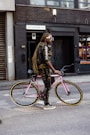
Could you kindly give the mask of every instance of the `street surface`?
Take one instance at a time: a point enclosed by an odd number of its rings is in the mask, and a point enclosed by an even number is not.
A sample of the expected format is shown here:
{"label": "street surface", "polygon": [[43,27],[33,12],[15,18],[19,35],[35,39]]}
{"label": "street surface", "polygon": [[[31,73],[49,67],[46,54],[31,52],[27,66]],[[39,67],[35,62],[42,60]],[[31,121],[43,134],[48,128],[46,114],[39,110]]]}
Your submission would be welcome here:
{"label": "street surface", "polygon": [[83,92],[83,100],[79,105],[73,106],[68,106],[62,103],[58,103],[58,99],[55,96],[54,92],[52,91],[51,90],[50,98],[50,102],[55,105],[57,106],[57,108],[53,110],[43,110],[37,103],[35,106],[23,108],[24,107],[19,107],[13,104],[11,100],[10,100],[8,87],[7,86],[5,91],[5,89],[1,91],[0,92],[0,119],[2,119],[2,124],[0,124],[0,135],[89,135],[90,133],[90,83],[88,82],[84,83],[78,83]]}

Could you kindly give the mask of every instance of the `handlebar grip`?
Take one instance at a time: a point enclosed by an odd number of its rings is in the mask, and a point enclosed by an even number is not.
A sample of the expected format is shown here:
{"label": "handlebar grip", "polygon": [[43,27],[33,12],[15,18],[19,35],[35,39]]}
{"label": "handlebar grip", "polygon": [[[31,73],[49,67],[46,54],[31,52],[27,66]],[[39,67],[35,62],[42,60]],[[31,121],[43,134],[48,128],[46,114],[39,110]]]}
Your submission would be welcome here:
{"label": "handlebar grip", "polygon": [[64,74],[64,71],[60,70],[62,71],[60,71],[62,76],[64,76],[65,72]]}

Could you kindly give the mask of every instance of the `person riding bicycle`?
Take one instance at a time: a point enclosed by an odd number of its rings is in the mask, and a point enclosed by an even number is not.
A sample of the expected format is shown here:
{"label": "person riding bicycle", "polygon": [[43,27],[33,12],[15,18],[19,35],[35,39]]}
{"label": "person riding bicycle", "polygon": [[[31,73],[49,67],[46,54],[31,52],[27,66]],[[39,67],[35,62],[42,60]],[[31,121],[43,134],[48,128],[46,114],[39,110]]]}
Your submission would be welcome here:
{"label": "person riding bicycle", "polygon": [[40,41],[38,45],[39,47],[40,49],[41,47],[42,52],[41,50],[41,54],[39,54],[39,58],[40,56],[41,60],[36,60],[40,62],[37,62],[38,69],[39,73],[41,76],[45,86],[45,88],[42,93],[44,94],[43,98],[44,102],[44,106],[45,104],[44,109],[50,108],[48,109],[54,109],[55,107],[49,104],[49,92],[51,85],[51,77],[50,73],[51,75],[50,69],[54,72],[52,73],[59,74],[60,76],[60,71],[55,69],[52,64],[50,60],[52,55],[51,42],[52,44],[53,39],[52,34],[48,32],[47,32],[43,33],[43,34]]}

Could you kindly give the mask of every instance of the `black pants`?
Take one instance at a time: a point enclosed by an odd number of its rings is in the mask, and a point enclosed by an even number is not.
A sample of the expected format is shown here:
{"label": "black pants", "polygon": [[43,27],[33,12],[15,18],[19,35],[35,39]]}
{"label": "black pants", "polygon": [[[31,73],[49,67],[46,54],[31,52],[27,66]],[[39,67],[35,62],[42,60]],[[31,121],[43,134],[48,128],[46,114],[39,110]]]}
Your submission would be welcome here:
{"label": "black pants", "polygon": [[41,76],[45,86],[45,88],[43,92],[44,94],[44,103],[46,106],[49,102],[49,92],[51,85],[51,77],[49,68],[46,67],[46,68],[39,69],[39,72]]}

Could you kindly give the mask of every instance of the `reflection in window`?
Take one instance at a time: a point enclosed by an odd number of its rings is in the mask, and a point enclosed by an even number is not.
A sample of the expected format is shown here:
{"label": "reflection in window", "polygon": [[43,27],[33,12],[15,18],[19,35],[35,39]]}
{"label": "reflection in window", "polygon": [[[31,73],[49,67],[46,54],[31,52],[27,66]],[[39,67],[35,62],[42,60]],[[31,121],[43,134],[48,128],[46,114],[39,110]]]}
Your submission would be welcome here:
{"label": "reflection in window", "polygon": [[30,0],[30,4],[33,5],[43,5],[41,6],[45,5],[45,0]]}
{"label": "reflection in window", "polygon": [[74,0],[30,0],[30,4],[32,5],[43,6],[54,6],[59,7],[70,8],[74,8]]}
{"label": "reflection in window", "polygon": [[59,6],[59,1],[53,0],[47,0],[47,5],[54,6]]}
{"label": "reflection in window", "polygon": [[90,0],[79,0],[79,8],[86,8],[90,7]]}
{"label": "reflection in window", "polygon": [[78,0],[79,2],[83,2],[88,3],[90,2],[90,0]]}
{"label": "reflection in window", "polygon": [[70,8],[74,8],[74,0],[61,0],[61,7]]}
{"label": "reflection in window", "polygon": [[80,35],[79,46],[79,58],[84,61],[85,61],[89,60],[90,62],[90,35]]}

